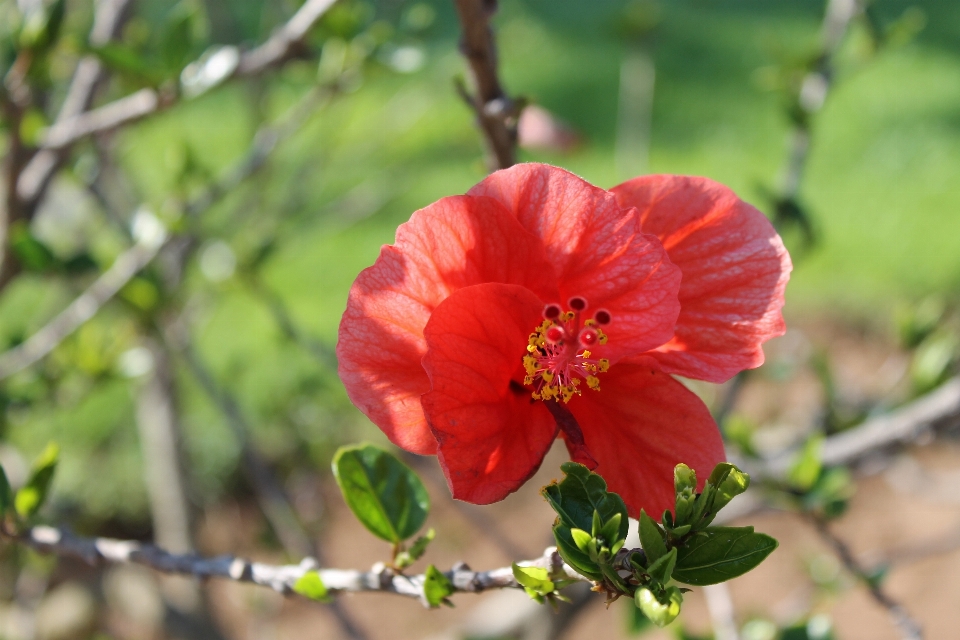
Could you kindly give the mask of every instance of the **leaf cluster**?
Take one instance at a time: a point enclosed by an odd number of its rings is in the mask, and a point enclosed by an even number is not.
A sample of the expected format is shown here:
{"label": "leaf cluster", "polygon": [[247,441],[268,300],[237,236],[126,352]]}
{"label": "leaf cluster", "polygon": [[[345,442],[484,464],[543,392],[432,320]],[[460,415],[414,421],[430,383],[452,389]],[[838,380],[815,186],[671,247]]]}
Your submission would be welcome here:
{"label": "leaf cluster", "polygon": [[675,468],[675,510],[665,511],[659,523],[642,510],[639,521],[639,533],[642,549],[623,549],[629,526],[626,507],[618,494],[609,492],[603,478],[577,463],[569,462],[561,466],[566,475],[562,481],[544,487],[543,494],[558,514],[553,530],[559,554],[570,567],[599,585],[611,601],[623,596],[631,597],[642,614],[659,627],[670,624],[680,612],[684,589],[672,583],[702,586],[726,581],[752,570],[778,546],[776,540],[749,527],[711,526],[719,511],[749,487],[749,476],[732,464],[722,463],[715,468],[698,494],[696,473],[683,463]]}

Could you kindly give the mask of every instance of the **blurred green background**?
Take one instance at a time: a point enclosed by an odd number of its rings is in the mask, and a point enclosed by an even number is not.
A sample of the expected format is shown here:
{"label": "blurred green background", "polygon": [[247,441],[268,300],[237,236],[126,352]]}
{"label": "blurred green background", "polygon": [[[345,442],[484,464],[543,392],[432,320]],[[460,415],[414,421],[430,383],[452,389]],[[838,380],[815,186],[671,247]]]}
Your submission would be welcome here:
{"label": "blurred green background", "polygon": [[[413,211],[443,196],[464,192],[485,175],[481,143],[470,112],[453,88],[465,65],[457,49],[458,27],[451,2],[341,1],[311,40],[318,48],[332,39],[372,38],[371,58],[358,76],[280,147],[265,169],[187,227],[203,240],[181,286],[165,304],[185,312],[200,355],[221,385],[238,397],[258,447],[287,478],[295,472],[326,473],[334,446],[346,441],[384,438],[347,401],[334,371],[281,333],[265,301],[278,297],[301,332],[332,350],[349,285]],[[554,162],[605,188],[629,177],[616,159],[623,117],[621,77],[628,56],[646,56],[655,70],[647,147],[630,165],[647,171],[706,175],[728,185],[764,211],[771,212],[785,164],[791,131],[790,104],[805,66],[819,45],[824,3],[802,0],[678,0],[650,3],[603,0],[504,0],[496,21],[503,79],[508,91],[546,109],[576,132],[581,142],[572,152],[522,150],[521,160]],[[786,311],[790,320],[828,315],[891,326],[893,309],[937,293],[953,300],[960,289],[960,5],[952,0],[876,0],[870,14],[890,40],[881,48],[863,23],[856,22],[838,55],[835,85],[813,124],[810,156],[799,197],[814,223],[816,241],[808,249],[796,229],[783,229],[796,254]],[[58,509],[82,528],[108,523],[118,530],[142,533],[149,526],[135,422],[135,379],[123,357],[137,344],[137,319],[152,311],[156,276],[149,270],[42,364],[4,383],[1,438],[27,460],[53,439],[65,452],[55,487]],[[293,61],[277,74],[224,86],[120,132],[111,142],[129,212],[141,201],[163,216],[171,203],[227,168],[248,148],[258,127],[282,114],[317,82],[316,61]],[[257,43],[296,8],[294,3],[212,0],[199,4],[140,1],[123,37],[148,52],[174,10],[192,10],[187,55],[198,55],[210,43]],[[32,231],[63,259],[83,251],[107,266],[127,240],[81,184],[94,154],[83,146],[71,158],[71,171],[58,181]],[[199,506],[248,491],[237,470],[239,448],[221,416],[182,366],[177,365],[192,498]],[[90,280],[40,272],[22,275],[0,295],[0,349],[37,331]],[[68,28],[81,39],[89,26],[89,6],[70,2]],[[122,73],[107,94],[118,97],[143,81]],[[69,73],[70,49],[61,62]]]}

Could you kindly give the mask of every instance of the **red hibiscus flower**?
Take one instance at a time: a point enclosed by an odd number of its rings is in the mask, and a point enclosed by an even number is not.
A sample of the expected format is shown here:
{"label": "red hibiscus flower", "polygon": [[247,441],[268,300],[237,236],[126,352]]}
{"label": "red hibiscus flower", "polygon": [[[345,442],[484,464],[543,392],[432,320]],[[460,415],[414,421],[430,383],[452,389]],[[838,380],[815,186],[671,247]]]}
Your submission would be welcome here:
{"label": "red hibiscus flower", "polygon": [[398,229],[395,244],[383,247],[376,263],[361,273],[351,289],[338,340],[339,372],[351,400],[398,446],[421,455],[437,454],[455,498],[485,504],[504,498],[534,474],[556,437],[563,437],[573,459],[594,468],[625,501],[632,517],[642,508],[656,515],[673,506],[672,468],[681,461],[693,467],[703,479],[724,456],[722,440],[705,404],[670,374],[720,383],[763,362],[762,342],[785,331],[780,310],[791,263],[778,235],[764,216],[721,185],[704,178],[661,175],[636,178],[606,192],[555,166],[527,164],[496,172],[462,196],[448,197],[418,211]]}

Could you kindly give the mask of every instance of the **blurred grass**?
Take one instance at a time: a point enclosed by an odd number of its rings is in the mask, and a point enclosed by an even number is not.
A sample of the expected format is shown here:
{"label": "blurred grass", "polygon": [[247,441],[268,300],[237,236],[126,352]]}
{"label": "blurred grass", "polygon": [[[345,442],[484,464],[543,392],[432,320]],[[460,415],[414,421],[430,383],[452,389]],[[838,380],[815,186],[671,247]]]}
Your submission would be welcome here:
{"label": "blurred grass", "polygon": [[[798,263],[788,292],[787,314],[793,318],[825,312],[885,318],[895,302],[937,291],[956,296],[960,278],[960,12],[950,0],[911,3],[877,0],[875,10],[890,20],[912,3],[926,11],[928,26],[915,41],[867,60],[858,52],[863,34],[855,34],[842,57],[837,87],[816,122],[808,172],[801,193],[821,232],[821,243]],[[281,296],[304,331],[332,346],[350,284],[413,211],[443,196],[462,193],[484,176],[480,141],[469,112],[454,93],[452,79],[463,73],[451,3],[434,1],[438,19],[420,44],[427,55],[425,67],[408,75],[372,68],[357,91],[337,99],[283,146],[269,168],[199,222],[207,236],[224,238],[243,261],[275,233],[277,245],[262,274],[266,286]],[[808,54],[816,45],[823,4],[806,1],[680,0],[664,3],[652,51],[657,70],[650,161],[651,171],[706,175],[727,184],[762,209],[769,207],[762,194],[776,186],[786,153],[789,124],[780,95],[761,88],[758,71],[783,59]],[[274,459],[307,461],[325,470],[331,447],[342,440],[384,437],[349,405],[334,375],[282,336],[266,309],[237,279],[212,285],[192,265],[188,274],[200,351],[220,382],[236,393],[255,426],[257,443]],[[574,125],[587,143],[571,157],[522,153],[523,159],[558,163],[602,187],[618,183],[614,153],[622,41],[616,34],[623,1],[529,0],[503,2],[497,23],[504,80],[511,94],[527,96]],[[297,63],[257,92],[236,84],[176,108],[123,134],[120,158],[141,196],[162,211],[168,194],[179,189],[184,175],[216,174],[246,150],[262,112],[273,118],[309,88],[315,68]],[[142,513],[143,496],[135,446],[131,384],[111,383],[94,387],[83,399],[15,417],[9,436],[24,452],[36,452],[51,437],[78,451],[78,464],[66,464],[57,482],[62,491],[102,515]],[[183,371],[184,428],[197,492],[214,496],[233,480],[238,450],[222,420]],[[9,293],[0,305],[0,324],[38,327],[49,316],[56,300],[41,281]],[[136,493],[122,500],[89,477],[91,459],[120,487],[137,486]]]}

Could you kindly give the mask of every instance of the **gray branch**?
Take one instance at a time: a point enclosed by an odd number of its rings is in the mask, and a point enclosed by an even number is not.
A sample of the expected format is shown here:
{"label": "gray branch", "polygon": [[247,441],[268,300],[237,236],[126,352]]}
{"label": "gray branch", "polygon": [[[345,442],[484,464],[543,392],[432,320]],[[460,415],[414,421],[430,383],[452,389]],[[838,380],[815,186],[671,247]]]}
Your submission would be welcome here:
{"label": "gray branch", "polygon": [[[43,136],[39,146],[44,149],[54,150],[63,149],[87,136],[108,131],[133,122],[174,104],[180,99],[178,95],[163,94],[148,88],[68,119],[58,122],[49,128]],[[231,78],[257,75],[287,61],[296,51],[309,31],[336,0],[308,0],[297,12],[263,44],[247,52],[241,53],[232,66],[232,71],[224,73],[205,86],[203,90],[209,90],[224,83]]]}
{"label": "gray branch", "polygon": [[[37,525],[16,537],[17,541],[42,553],[79,558],[92,565],[107,563],[132,563],[146,566],[162,573],[186,575],[202,579],[218,578],[264,586],[283,594],[291,594],[297,581],[308,572],[317,571],[326,588],[333,593],[356,592],[374,592],[389,593],[417,599],[426,604],[424,590],[425,574],[405,575],[379,564],[368,571],[320,568],[314,558],[306,558],[298,564],[278,565],[254,562],[229,555],[207,558],[192,554],[173,554],[155,546],[127,540],[80,537],[64,529]],[[473,571],[465,563],[459,563],[444,573],[457,593],[478,593],[494,589],[519,588],[510,566],[486,571]],[[563,562],[553,547],[548,547],[541,557],[517,564],[547,568],[551,575],[578,581],[590,582]]]}
{"label": "gray branch", "polygon": [[[135,218],[133,232],[137,242],[118,257],[110,268],[106,271],[82,294],[62,312],[23,343],[0,354],[0,381],[41,360],[77,329],[90,319],[138,273],[150,263],[170,241],[161,222],[147,210],[141,209]],[[330,91],[320,88],[310,92],[297,104],[292,107],[280,123],[263,129],[256,134],[250,149],[245,157],[219,180],[184,205],[185,214],[193,216],[206,210],[227,193],[261,169],[279,142],[296,132],[318,105],[329,97]]]}

